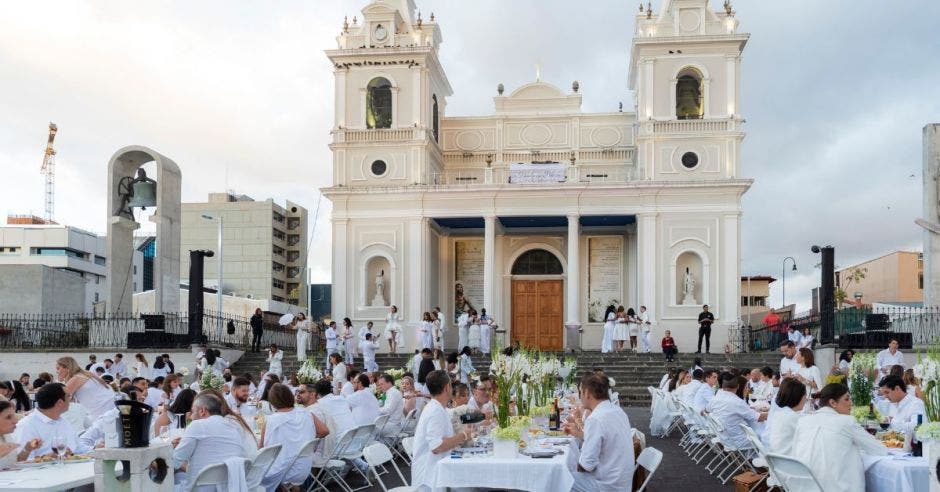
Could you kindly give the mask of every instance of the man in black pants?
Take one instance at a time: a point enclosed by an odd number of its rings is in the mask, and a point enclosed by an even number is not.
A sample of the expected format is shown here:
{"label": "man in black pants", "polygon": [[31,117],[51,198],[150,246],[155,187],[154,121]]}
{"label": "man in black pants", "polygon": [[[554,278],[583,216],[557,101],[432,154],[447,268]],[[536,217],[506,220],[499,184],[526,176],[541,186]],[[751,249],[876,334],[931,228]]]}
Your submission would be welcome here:
{"label": "man in black pants", "polygon": [[698,317],[699,326],[698,335],[697,354],[701,353],[702,340],[705,339],[706,353],[710,353],[710,344],[711,326],[714,321],[714,315],[709,310],[708,305],[704,305],[703,310]]}
{"label": "man in black pants", "polygon": [[261,308],[256,308],[254,315],[250,319],[250,325],[252,329],[252,352],[259,352],[260,349],[263,331],[263,320]]}

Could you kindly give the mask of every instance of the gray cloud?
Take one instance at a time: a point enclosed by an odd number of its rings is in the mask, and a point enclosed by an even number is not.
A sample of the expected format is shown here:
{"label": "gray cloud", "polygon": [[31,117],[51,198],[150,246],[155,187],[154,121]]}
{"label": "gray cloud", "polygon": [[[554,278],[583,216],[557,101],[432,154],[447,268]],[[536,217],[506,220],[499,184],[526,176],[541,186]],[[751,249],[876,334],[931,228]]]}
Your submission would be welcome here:
{"label": "gray cloud", "polygon": [[[331,157],[327,146],[332,119],[333,85],[331,69],[322,51],[333,47],[344,15],[355,16],[366,1],[288,1],[272,4],[217,2],[25,2],[7,5],[0,26],[0,140],[0,211],[42,211],[42,178],[38,173],[48,120],[60,124],[57,216],[61,221],[97,231],[105,230],[104,184],[108,157],[118,148],[134,142],[149,145],[174,159],[184,169],[184,199],[195,201],[227,186],[259,198],[293,199],[313,210],[318,202],[316,189],[331,182]],[[817,259],[808,251],[812,243],[830,243],[837,247],[837,263],[845,265],[894,249],[919,247],[920,233],[912,221],[920,215],[921,127],[940,118],[936,81],[940,79],[940,3],[929,0],[885,3],[872,0],[761,2],[735,2],[742,29],[752,34],[743,62],[743,113],[748,119],[742,173],[757,180],[744,199],[742,274],[779,274],[783,256],[796,256],[800,270],[788,279],[788,299],[808,308],[810,288],[818,283]],[[443,30],[442,60],[455,92],[448,105],[449,115],[489,114],[496,85],[502,81],[508,90],[533,80],[537,60],[542,64],[542,79],[567,89],[576,78],[581,83],[585,111],[614,111],[621,100],[627,110],[634,104],[626,83],[636,3],[608,0],[575,3],[552,0],[480,0],[471,2],[417,0],[426,19],[433,11]],[[323,201],[311,256],[317,280],[329,280],[329,202]],[[772,292],[779,303],[779,281]]]}

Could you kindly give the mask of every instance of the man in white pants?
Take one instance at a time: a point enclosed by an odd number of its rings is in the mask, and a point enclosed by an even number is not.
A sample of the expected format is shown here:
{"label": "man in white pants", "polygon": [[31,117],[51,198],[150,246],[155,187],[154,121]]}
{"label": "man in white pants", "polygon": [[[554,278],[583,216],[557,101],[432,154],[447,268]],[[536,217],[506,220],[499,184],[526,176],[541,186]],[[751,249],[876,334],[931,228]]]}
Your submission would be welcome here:
{"label": "man in white pants", "polygon": [[651,334],[651,324],[646,306],[640,306],[640,312],[638,317],[641,325],[641,344],[643,353],[651,353],[651,342],[650,338]]}

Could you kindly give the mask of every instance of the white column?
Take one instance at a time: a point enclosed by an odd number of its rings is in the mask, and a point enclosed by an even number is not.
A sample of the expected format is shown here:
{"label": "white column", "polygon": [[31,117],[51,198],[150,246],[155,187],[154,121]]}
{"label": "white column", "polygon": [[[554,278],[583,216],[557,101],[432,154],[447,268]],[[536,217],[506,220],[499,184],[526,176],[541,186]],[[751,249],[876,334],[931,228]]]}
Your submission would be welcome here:
{"label": "white column", "polygon": [[334,123],[335,127],[345,127],[346,125],[345,117],[346,109],[346,69],[335,71],[335,79],[336,86],[335,91],[335,110]]}
{"label": "white column", "polygon": [[332,319],[340,319],[349,315],[347,303],[347,292],[349,292],[349,280],[347,265],[348,260],[347,255],[347,229],[348,223],[347,219],[333,219],[333,241],[332,276],[333,289],[332,294]]}
{"label": "white column", "polygon": [[484,217],[485,226],[484,231],[484,270],[483,274],[484,286],[484,291],[483,308],[487,309],[488,313],[492,312],[495,299],[495,241],[496,217],[491,215]]}
{"label": "white column", "polygon": [[[426,246],[425,219],[421,218],[408,220],[406,233],[407,237],[406,245],[407,263],[405,269],[407,273],[404,302],[408,306],[405,315],[405,319],[414,326],[421,322],[424,312],[430,310],[425,298],[426,284],[424,276],[426,256],[424,251]],[[415,343],[413,334],[410,338],[406,335],[405,340],[410,344]]]}
{"label": "white column", "polygon": [[652,213],[645,213],[637,215],[637,238],[638,304],[647,306],[655,315],[659,316],[661,306],[657,301],[656,290],[657,240],[657,216]]}
{"label": "white column", "polygon": [[723,219],[723,235],[720,243],[722,247],[719,261],[721,270],[718,279],[721,286],[719,290],[720,294],[718,302],[720,308],[716,316],[729,326],[739,318],[740,294],[739,256],[738,254],[740,242],[739,225],[740,215],[737,213],[725,215]]}
{"label": "white column", "polygon": [[568,245],[567,263],[568,269],[566,279],[566,326],[581,326],[580,307],[580,253],[579,248],[580,244],[580,227],[578,214],[568,214]]}
{"label": "white column", "polygon": [[734,115],[737,111],[736,104],[736,83],[737,79],[736,74],[737,56],[733,55],[726,55],[726,90],[727,105],[726,112],[729,117]]}

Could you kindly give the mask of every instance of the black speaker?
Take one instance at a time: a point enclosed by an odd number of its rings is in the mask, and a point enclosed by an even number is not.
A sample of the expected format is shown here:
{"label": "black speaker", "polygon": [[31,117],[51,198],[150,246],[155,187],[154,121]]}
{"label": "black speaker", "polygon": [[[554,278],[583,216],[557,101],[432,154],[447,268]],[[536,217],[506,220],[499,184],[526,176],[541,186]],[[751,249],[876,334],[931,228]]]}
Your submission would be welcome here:
{"label": "black speaker", "polygon": [[865,320],[866,331],[883,331],[888,329],[889,325],[889,319],[888,314],[882,313],[877,314],[867,314]]}
{"label": "black speaker", "polygon": [[145,332],[161,332],[165,331],[165,319],[164,315],[154,314],[141,314],[141,318],[143,319]]}

